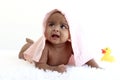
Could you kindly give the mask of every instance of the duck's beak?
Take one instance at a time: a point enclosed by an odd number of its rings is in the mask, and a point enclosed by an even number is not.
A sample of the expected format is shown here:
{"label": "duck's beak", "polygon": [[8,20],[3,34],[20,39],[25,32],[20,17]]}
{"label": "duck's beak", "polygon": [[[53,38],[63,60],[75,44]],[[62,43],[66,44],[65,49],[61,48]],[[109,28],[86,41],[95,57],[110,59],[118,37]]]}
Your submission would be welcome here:
{"label": "duck's beak", "polygon": [[102,49],[100,50],[102,50],[102,54],[105,54],[106,52],[106,50]]}

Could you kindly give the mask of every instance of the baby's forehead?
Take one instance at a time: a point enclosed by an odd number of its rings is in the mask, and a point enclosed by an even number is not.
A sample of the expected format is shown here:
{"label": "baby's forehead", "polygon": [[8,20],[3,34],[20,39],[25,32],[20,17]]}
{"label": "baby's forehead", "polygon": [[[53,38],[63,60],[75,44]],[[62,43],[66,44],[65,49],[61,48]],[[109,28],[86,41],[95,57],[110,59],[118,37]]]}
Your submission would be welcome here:
{"label": "baby's forehead", "polygon": [[67,22],[66,17],[64,16],[65,15],[60,12],[55,12],[53,13],[48,17],[47,22],[55,21],[53,22],[61,20],[63,22]]}
{"label": "baby's forehead", "polygon": [[55,11],[57,12],[53,12],[49,17],[50,17],[56,14],[56,15],[61,16],[61,15],[65,17],[63,13],[59,11]]}

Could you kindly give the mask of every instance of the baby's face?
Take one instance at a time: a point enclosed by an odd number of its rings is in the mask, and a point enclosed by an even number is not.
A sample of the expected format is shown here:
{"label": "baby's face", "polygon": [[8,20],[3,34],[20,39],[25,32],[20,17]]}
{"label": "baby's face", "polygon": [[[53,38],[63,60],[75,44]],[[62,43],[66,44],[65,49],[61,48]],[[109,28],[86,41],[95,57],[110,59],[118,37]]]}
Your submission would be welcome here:
{"label": "baby's face", "polygon": [[69,27],[67,22],[64,16],[60,13],[55,13],[51,15],[48,19],[46,24],[45,35],[46,39],[52,43],[55,44],[60,44],[65,42],[70,38]]}

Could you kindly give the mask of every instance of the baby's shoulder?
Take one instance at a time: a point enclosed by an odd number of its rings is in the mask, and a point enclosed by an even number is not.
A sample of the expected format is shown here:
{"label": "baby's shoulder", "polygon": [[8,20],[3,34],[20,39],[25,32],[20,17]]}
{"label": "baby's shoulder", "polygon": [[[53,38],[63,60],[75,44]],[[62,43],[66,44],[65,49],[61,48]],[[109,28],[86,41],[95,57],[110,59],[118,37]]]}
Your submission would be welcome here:
{"label": "baby's shoulder", "polygon": [[49,42],[46,42],[44,48],[44,50],[49,51],[49,50],[51,46]]}

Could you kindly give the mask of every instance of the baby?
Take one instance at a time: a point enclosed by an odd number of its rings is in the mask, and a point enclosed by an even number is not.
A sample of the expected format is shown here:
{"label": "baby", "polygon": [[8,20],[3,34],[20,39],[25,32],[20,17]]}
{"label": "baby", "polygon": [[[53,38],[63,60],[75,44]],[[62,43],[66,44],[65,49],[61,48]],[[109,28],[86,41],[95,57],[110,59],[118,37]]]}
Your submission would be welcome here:
{"label": "baby", "polygon": [[[44,35],[45,37],[45,43],[44,47],[42,51],[41,57],[40,57],[39,61],[34,61],[36,67],[38,67],[40,69],[56,71],[61,72],[61,73],[66,71],[66,66],[70,61],[71,57],[74,56],[74,53],[72,48],[70,32],[69,28],[69,24],[68,24],[67,20],[62,12],[56,9],[54,10],[53,10],[47,19],[45,25]],[[94,67],[99,68],[99,67],[95,61],[93,60],[95,59],[91,59],[84,64],[86,64],[92,67]],[[24,50],[22,53],[18,53],[20,54],[24,54]],[[24,58],[26,57],[22,56],[23,59],[26,59]]]}

